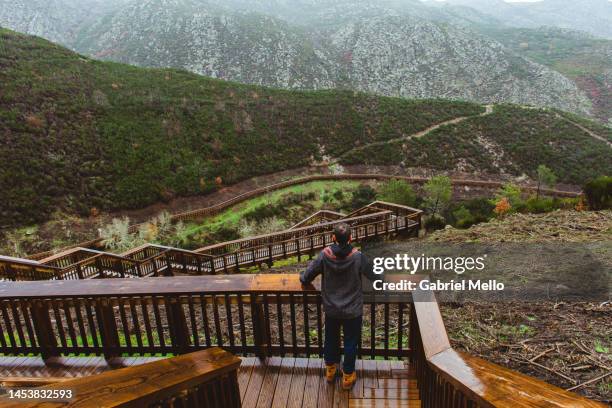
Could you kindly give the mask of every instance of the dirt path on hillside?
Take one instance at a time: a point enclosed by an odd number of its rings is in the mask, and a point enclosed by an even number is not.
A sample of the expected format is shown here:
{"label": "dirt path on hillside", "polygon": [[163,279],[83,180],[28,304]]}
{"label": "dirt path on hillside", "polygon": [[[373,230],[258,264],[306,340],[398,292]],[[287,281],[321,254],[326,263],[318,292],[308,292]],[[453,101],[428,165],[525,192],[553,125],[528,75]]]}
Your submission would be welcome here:
{"label": "dirt path on hillside", "polygon": [[612,148],[612,142],[588,129],[578,123],[571,120],[561,115],[557,114],[556,116],[561,119],[564,120],[578,128],[592,137],[607,144],[609,146],[608,147]]}
{"label": "dirt path on hillside", "polygon": [[485,105],[485,112],[477,115],[459,117],[433,125],[419,132],[413,134],[387,140],[369,143],[367,144],[355,147],[343,153],[332,161],[336,164],[339,160],[353,152],[363,150],[371,147],[384,145],[395,142],[406,141],[417,138],[421,138],[443,126],[457,124],[471,118],[485,116],[491,114],[493,111],[493,105]]}

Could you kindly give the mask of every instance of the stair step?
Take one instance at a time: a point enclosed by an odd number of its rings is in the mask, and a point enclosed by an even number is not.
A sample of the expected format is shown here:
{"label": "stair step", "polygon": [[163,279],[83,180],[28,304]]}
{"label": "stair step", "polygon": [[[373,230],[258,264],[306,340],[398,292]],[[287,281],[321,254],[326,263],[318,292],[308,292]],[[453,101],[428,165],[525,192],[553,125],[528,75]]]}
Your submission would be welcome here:
{"label": "stair step", "polygon": [[373,399],[349,399],[349,408],[383,408],[381,407],[390,408],[421,408],[421,400],[395,400]]}
{"label": "stair step", "polygon": [[394,388],[390,389],[378,388],[364,388],[363,399],[385,399],[408,400],[416,400],[420,399],[418,389],[412,388],[404,389],[406,388]]}

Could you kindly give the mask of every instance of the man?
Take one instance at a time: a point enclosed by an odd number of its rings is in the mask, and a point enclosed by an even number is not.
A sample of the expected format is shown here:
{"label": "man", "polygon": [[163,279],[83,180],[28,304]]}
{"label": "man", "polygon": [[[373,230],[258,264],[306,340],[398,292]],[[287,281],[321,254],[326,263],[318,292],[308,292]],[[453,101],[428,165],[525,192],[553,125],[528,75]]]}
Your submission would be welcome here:
{"label": "man", "polygon": [[321,292],[325,314],[325,336],[323,352],[326,366],[326,378],[328,382],[334,381],[336,373],[336,365],[340,363],[340,328],[344,334],[344,354],[342,388],[350,389],[356,381],[355,363],[361,336],[361,331],[363,310],[362,275],[372,281],[377,278],[367,257],[351,245],[351,233],[350,228],[345,222],[335,226],[333,233],[334,244],[325,248],[300,276],[302,284],[309,284],[322,273]]}

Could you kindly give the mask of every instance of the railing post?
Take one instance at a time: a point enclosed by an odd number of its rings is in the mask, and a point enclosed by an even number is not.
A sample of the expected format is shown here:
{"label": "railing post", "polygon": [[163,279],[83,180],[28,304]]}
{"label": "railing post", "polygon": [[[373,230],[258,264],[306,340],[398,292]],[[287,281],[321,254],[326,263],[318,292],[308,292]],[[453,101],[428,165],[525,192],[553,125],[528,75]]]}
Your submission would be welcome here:
{"label": "railing post", "polygon": [[125,272],[122,260],[118,260],[117,265],[118,263],[118,271],[121,277],[121,278],[125,278]]}
{"label": "railing post", "polygon": [[252,321],[254,341],[256,348],[255,354],[261,359],[265,358],[267,355],[267,347],[269,340],[267,337],[265,317],[263,306],[258,300],[258,296],[251,293],[250,297]]}
{"label": "railing post", "polygon": [[119,351],[120,345],[116,321],[112,303],[109,299],[102,299],[96,302],[96,314],[99,322],[103,348],[103,355],[107,361],[119,356]]}
{"label": "railing post", "polygon": [[189,332],[186,319],[182,305],[179,298],[171,297],[165,297],[165,303],[172,343],[178,353],[181,354],[187,353],[190,344],[189,337]]}
{"label": "railing post", "polygon": [[[33,326],[35,333],[37,342],[40,348],[41,356],[45,361],[53,357],[59,357],[59,353],[57,349],[57,341],[54,334],[48,308],[46,306],[44,300],[36,300],[32,303],[31,312]],[[61,321],[56,323],[61,324]]]}
{"label": "railing post", "polygon": [[153,276],[158,278],[159,274],[157,263],[157,257],[154,257],[151,259],[153,271]]}
{"label": "railing post", "polygon": [[272,247],[271,243],[268,247],[268,262],[267,262],[269,267],[271,268],[273,265],[273,256],[272,251]]}
{"label": "railing post", "polygon": [[170,255],[167,251],[165,255],[166,263],[166,269],[164,272],[164,276],[165,276],[169,277],[174,276],[172,266],[172,262],[170,258]]}
{"label": "railing post", "polygon": [[296,238],[295,242],[297,253],[298,258],[298,262],[302,261],[301,260],[301,257],[300,242],[299,238]]}
{"label": "railing post", "polygon": [[84,277],[81,265],[79,262],[76,266],[78,278],[82,280]]}
{"label": "railing post", "polygon": [[184,253],[181,253],[181,258],[183,269],[183,273],[187,274],[187,265]]}
{"label": "railing post", "polygon": [[105,277],[104,275],[103,266],[101,262],[101,258],[99,257],[97,257],[95,261],[96,266],[98,270],[99,276],[99,278],[103,278]]}
{"label": "railing post", "polygon": [[[8,264],[7,263],[5,267],[6,269],[8,278],[13,281],[17,281],[17,278],[15,270]],[[32,275],[34,281],[35,279],[33,274],[33,276]]]}

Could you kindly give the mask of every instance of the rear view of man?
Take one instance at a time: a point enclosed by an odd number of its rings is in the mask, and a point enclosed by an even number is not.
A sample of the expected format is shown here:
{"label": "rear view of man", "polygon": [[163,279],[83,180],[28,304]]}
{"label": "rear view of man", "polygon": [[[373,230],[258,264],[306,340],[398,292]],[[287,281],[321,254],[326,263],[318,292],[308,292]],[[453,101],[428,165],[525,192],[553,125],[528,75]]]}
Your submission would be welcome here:
{"label": "rear view of man", "polygon": [[321,292],[325,315],[325,326],[324,357],[326,365],[326,377],[329,382],[333,382],[336,374],[336,367],[340,362],[340,333],[341,327],[344,335],[344,354],[342,387],[349,390],[356,382],[355,362],[360,341],[363,310],[362,275],[371,280],[377,278],[367,257],[351,245],[351,234],[350,227],[346,224],[342,223],[335,226],[333,233],[335,243],[325,248],[300,276],[300,280],[304,284],[311,283],[318,275],[322,273]]}

